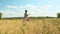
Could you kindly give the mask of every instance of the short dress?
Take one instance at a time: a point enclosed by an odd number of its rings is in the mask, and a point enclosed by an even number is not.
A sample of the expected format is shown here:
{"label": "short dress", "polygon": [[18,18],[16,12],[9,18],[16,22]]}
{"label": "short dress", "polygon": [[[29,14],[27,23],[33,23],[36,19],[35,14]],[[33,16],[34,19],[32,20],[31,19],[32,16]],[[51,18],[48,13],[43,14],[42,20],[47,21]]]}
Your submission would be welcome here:
{"label": "short dress", "polygon": [[24,20],[29,20],[29,18],[27,14],[25,12],[24,16]]}

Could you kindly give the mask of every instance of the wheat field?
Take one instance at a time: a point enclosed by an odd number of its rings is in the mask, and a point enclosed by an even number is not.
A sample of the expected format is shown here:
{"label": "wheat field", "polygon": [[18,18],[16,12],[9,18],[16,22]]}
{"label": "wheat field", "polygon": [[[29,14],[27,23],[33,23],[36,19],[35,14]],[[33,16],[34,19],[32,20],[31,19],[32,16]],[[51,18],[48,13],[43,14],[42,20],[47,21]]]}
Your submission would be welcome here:
{"label": "wheat field", "polygon": [[60,18],[47,18],[45,19],[29,19],[31,20],[27,22],[23,22],[22,19],[6,19],[2,20],[1,18],[0,23],[0,34],[60,34]]}

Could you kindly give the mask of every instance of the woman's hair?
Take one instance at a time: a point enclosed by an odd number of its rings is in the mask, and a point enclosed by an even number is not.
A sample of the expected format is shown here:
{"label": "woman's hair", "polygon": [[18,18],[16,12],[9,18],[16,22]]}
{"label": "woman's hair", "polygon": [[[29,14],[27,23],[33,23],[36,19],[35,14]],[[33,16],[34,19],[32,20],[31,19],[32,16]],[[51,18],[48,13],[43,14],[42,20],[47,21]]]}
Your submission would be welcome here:
{"label": "woman's hair", "polygon": [[24,11],[27,12],[27,10]]}

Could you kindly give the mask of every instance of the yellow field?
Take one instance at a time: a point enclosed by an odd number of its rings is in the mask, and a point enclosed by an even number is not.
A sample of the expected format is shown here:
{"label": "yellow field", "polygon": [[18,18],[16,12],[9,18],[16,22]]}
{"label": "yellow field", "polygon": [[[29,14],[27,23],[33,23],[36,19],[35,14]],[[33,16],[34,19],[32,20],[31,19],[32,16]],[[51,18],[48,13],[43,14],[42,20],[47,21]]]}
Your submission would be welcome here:
{"label": "yellow field", "polygon": [[48,19],[31,19],[30,21],[26,22],[22,22],[22,19],[10,19],[0,20],[0,34],[60,34],[60,19],[58,18],[50,18],[52,19],[48,18],[50,19],[46,18]]}

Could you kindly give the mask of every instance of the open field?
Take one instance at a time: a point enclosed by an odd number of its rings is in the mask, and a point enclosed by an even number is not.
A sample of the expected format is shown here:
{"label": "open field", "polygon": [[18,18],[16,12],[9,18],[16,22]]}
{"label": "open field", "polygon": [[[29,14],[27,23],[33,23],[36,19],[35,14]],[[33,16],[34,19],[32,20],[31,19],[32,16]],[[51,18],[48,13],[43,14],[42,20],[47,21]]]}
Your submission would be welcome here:
{"label": "open field", "polygon": [[0,34],[60,34],[60,18],[47,18],[45,19],[31,19],[30,21],[26,22],[22,22],[22,19],[3,19],[5,20],[1,19],[0,22]]}

